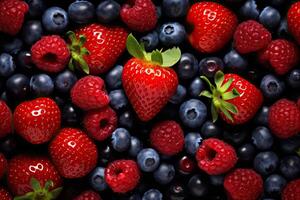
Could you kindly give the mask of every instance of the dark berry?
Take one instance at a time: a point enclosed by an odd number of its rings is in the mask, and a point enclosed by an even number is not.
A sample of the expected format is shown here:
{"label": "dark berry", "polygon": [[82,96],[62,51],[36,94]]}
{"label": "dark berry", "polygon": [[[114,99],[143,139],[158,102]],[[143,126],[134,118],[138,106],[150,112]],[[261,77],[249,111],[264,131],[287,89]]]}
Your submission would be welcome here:
{"label": "dark berry", "polygon": [[159,42],[158,33],[155,31],[153,31],[142,37],[141,36],[140,42],[143,43],[146,51],[151,51],[153,50],[158,46]]}
{"label": "dark berry", "polygon": [[203,81],[198,77],[196,77],[191,83],[188,89],[189,95],[194,98],[200,98],[200,94],[204,89],[205,85]]}
{"label": "dark berry", "polygon": [[279,98],[283,92],[285,88],[285,86],[284,82],[279,80],[279,79],[272,75],[268,74],[269,75],[264,76],[261,81],[260,86],[260,88],[263,94],[266,98],[273,99]]}
{"label": "dark berry", "polygon": [[97,7],[96,12],[97,18],[100,23],[110,23],[117,19],[119,17],[120,11],[120,6],[116,1],[112,0],[104,0],[106,1],[102,1]]}
{"label": "dark berry", "polygon": [[117,89],[119,90],[114,90],[109,93],[110,103],[111,107],[116,110],[119,110],[126,107],[128,103],[127,97],[126,96],[123,90],[121,89]]}
{"label": "dark berry", "polygon": [[254,165],[253,165],[255,170],[262,175],[268,175],[274,172],[277,168],[279,163],[279,159],[277,155],[273,152],[269,151],[265,152],[258,153],[254,159]]}
{"label": "dark berry", "polygon": [[203,136],[203,138],[217,137],[221,135],[221,131],[219,127],[214,123],[210,121],[206,121],[202,126],[201,129],[200,134],[201,132],[201,136]]}
{"label": "dark berry", "polygon": [[196,197],[204,197],[208,192],[208,186],[207,184],[200,175],[195,175],[191,177],[188,183],[188,187],[191,194],[192,195]]}
{"label": "dark berry", "polygon": [[162,5],[163,11],[166,16],[172,18],[182,17],[186,15],[189,7],[189,1],[187,0],[163,0]]}
{"label": "dark berry", "polygon": [[176,93],[170,98],[169,102],[173,103],[174,104],[179,104],[183,101],[186,96],[187,92],[185,87],[181,85],[178,85],[177,88]]}
{"label": "dark berry", "polygon": [[57,90],[57,91],[62,93],[65,94],[69,93],[69,92],[78,79],[77,79],[76,75],[72,72],[68,70],[65,70],[57,75],[55,79],[55,87]]}
{"label": "dark berry", "polygon": [[3,77],[7,77],[11,75],[15,71],[16,67],[14,60],[12,56],[6,53],[2,53],[1,55],[0,53],[0,77],[3,76]]}
{"label": "dark berry", "polygon": [[128,150],[128,149],[130,146],[131,141],[131,137],[129,133],[126,129],[122,128],[117,128],[112,134],[112,142],[111,140],[112,146],[116,151],[121,152]]}
{"label": "dark berry", "polygon": [[202,59],[199,64],[200,73],[209,78],[214,77],[214,76],[216,72],[221,70],[222,71],[224,67],[223,61],[220,58],[216,57],[209,57]]}
{"label": "dark berry", "polygon": [[137,162],[141,170],[147,172],[153,172],[158,166],[160,162],[160,158],[158,153],[153,149],[149,148],[147,148],[140,151],[137,156]]}
{"label": "dark berry", "polygon": [[53,92],[54,88],[54,84],[51,78],[51,77],[46,74],[38,74],[33,76],[32,76],[30,80],[30,87],[31,93],[35,96],[48,96]]}
{"label": "dark berry", "polygon": [[281,19],[281,16],[278,10],[270,6],[266,6],[262,11],[259,16],[259,22],[263,24],[266,27],[270,29],[274,29],[274,28],[278,27]]}
{"label": "dark berry", "polygon": [[293,179],[297,178],[300,174],[300,158],[298,156],[294,156],[294,155],[292,156],[287,156],[282,159],[280,163],[280,170],[283,175],[288,179]]}
{"label": "dark berry", "polygon": [[252,161],[255,155],[256,151],[255,147],[251,144],[247,143],[249,144],[245,144],[241,146],[237,149],[237,153],[238,157],[241,161]]}
{"label": "dark berry", "polygon": [[94,17],[95,13],[95,9],[93,4],[91,2],[84,0],[80,0],[82,1],[76,1],[70,4],[68,8],[68,13],[70,20],[76,23],[81,24],[87,23],[91,21]]}
{"label": "dark berry", "polygon": [[190,53],[183,53],[181,56],[180,60],[177,66],[177,72],[180,79],[190,79],[196,76],[199,67],[198,62],[194,55]]}
{"label": "dark berry", "polygon": [[42,20],[43,25],[47,31],[54,33],[58,33],[62,32],[66,30],[69,23],[69,18],[67,12],[63,9],[59,7],[50,7],[45,11],[43,15]]}
{"label": "dark berry", "polygon": [[94,169],[90,175],[90,179],[89,179],[91,187],[95,190],[99,192],[100,192],[106,189],[107,187],[107,185],[104,178],[104,174],[105,168],[101,167],[98,167]]}
{"label": "dark berry", "polygon": [[269,129],[265,127],[261,126],[259,127],[257,127],[252,133],[252,143],[260,150],[266,150],[271,148],[273,144],[273,137]]}
{"label": "dark berry", "polygon": [[184,40],[186,36],[186,32],[184,26],[177,22],[171,22],[173,23],[168,23],[164,24],[160,27],[159,36],[159,38],[161,42],[164,46],[169,46],[180,45]]}
{"label": "dark berry", "polygon": [[6,88],[9,96],[14,98],[15,99],[21,100],[25,98],[28,94],[30,90],[29,81],[28,77],[22,74],[16,74],[12,76],[6,81]]}
{"label": "dark berry", "polygon": [[112,90],[113,89],[118,89],[120,88],[122,84],[121,79],[123,68],[123,66],[121,65],[116,65],[113,69],[109,71],[105,77],[106,86],[110,89]]}
{"label": "dark berry", "polygon": [[42,23],[40,21],[36,20],[30,20],[32,21],[28,21],[23,25],[22,36],[23,41],[28,45],[32,45],[42,37],[43,33]]}
{"label": "dark berry", "polygon": [[153,174],[154,178],[158,183],[162,184],[166,184],[170,183],[173,179],[175,175],[175,169],[173,165],[165,163],[161,163],[160,165]]}

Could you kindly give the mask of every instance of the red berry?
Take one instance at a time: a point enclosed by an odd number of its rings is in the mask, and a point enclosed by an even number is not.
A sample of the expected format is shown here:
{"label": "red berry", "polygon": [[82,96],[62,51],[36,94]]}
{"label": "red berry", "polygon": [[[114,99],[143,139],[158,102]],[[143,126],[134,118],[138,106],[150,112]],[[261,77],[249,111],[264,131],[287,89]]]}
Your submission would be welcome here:
{"label": "red berry", "polygon": [[227,193],[228,199],[235,200],[256,200],[259,198],[263,191],[263,181],[260,175],[255,172],[254,170],[250,169],[243,169],[237,168],[239,169],[236,169],[225,177],[224,183],[224,187]]}
{"label": "red berry", "polygon": [[300,2],[298,1],[291,5],[291,6],[289,10],[288,9],[287,17],[288,29],[289,31],[294,37],[298,43],[299,45],[300,43],[300,9]]}
{"label": "red berry", "polygon": [[165,155],[171,156],[176,154],[183,150],[184,144],[184,134],[179,124],[174,121],[162,121],[154,126],[150,134],[150,140],[153,147],[161,153]]}
{"label": "red berry", "polygon": [[23,102],[17,106],[14,112],[14,126],[17,133],[30,143],[35,144],[39,144],[47,142],[53,137],[60,127],[61,123],[61,113],[59,108],[57,104],[51,98],[45,98],[41,97],[43,98],[39,98],[29,101]]}
{"label": "red berry", "polygon": [[101,199],[100,195],[92,190],[88,190],[81,193],[81,194],[74,199],[72,200],[101,200]]}
{"label": "red berry", "polygon": [[109,103],[109,97],[105,89],[105,85],[103,80],[99,77],[93,76],[86,76],[77,81],[71,90],[71,98],[73,103],[77,106],[84,110],[88,110],[101,108],[107,106]]}
{"label": "red berry", "polygon": [[196,160],[197,158],[199,168],[211,175],[218,175],[227,172],[234,167],[238,159],[235,151],[233,147],[226,143],[221,140],[213,138],[208,139],[204,140],[203,141],[198,149],[196,153]]}
{"label": "red berry", "polygon": [[3,200],[13,200],[12,196],[10,194],[6,189],[1,186],[0,189],[0,199]]}
{"label": "red berry", "polygon": [[294,180],[288,183],[284,189],[282,193],[282,200],[300,200],[300,179],[295,179],[297,180]]}
{"label": "red berry", "polygon": [[0,120],[1,118],[0,125],[0,138],[2,138],[6,136],[7,135],[12,132],[12,114],[10,110],[10,109],[5,102],[0,100]]}
{"label": "red berry", "polygon": [[236,49],[239,53],[248,53],[255,52],[262,49],[266,48],[271,41],[272,37],[270,32],[261,24],[253,20],[248,20],[239,24],[234,34],[234,45]]}
{"label": "red berry", "polygon": [[65,68],[69,61],[70,57],[70,53],[66,43],[60,36],[56,35],[51,35],[53,36],[44,36],[31,47],[31,51],[32,55],[31,57],[33,62],[38,68],[47,72],[53,73],[61,71]]}
{"label": "red berry", "polygon": [[125,193],[132,190],[136,187],[139,182],[140,178],[140,171],[138,167],[136,162],[132,160],[116,160],[109,164],[107,168],[105,170],[105,180],[106,182],[113,191],[117,193]]}
{"label": "red berry", "polygon": [[195,164],[193,160],[192,160],[188,157],[186,156],[184,156],[180,159],[179,164],[179,168],[182,173],[188,174],[193,172],[195,168]]}
{"label": "red berry", "polygon": [[268,120],[269,126],[271,130],[277,137],[282,138],[288,138],[293,136],[297,134],[300,130],[300,110],[297,106],[297,104],[293,102],[286,99],[281,99],[276,102],[270,107],[268,116]]}
{"label": "red berry", "polygon": [[101,109],[89,111],[85,116],[83,121],[84,125],[84,126],[87,131],[91,136],[92,137],[97,140],[102,141],[106,139],[111,136],[112,132],[116,129],[117,125],[117,116],[113,109],[110,108],[110,107],[106,107]]}
{"label": "red berry", "polygon": [[0,153],[0,180],[6,172],[7,168],[7,161],[3,153]]}

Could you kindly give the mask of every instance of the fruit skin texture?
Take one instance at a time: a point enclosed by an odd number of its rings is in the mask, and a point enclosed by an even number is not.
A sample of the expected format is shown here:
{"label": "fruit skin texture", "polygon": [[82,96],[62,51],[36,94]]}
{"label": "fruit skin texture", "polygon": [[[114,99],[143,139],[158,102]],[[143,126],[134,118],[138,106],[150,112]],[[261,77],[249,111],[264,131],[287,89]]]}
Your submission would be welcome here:
{"label": "fruit skin texture", "polygon": [[3,153],[0,153],[0,180],[6,172],[7,168],[7,161]]}
{"label": "fruit skin texture", "polygon": [[237,51],[242,54],[246,53],[255,52],[264,48],[266,48],[271,41],[272,37],[270,32],[261,24],[253,20],[248,20],[239,24],[234,34],[234,45]]}
{"label": "fruit skin texture", "polygon": [[7,178],[10,191],[16,196],[20,196],[32,191],[30,183],[31,178],[33,177],[39,181],[42,187],[44,187],[44,184],[49,180],[53,181],[53,185],[52,189],[56,189],[62,185],[62,180],[58,172],[48,158],[44,157],[36,156],[22,155],[18,155],[11,159],[8,166]]}
{"label": "fruit skin texture", "polygon": [[282,193],[282,200],[299,200],[300,198],[300,179],[295,179],[297,180],[294,180],[288,183],[286,187],[284,189]]}
{"label": "fruit skin texture", "polygon": [[220,4],[211,2],[200,2],[192,5],[188,12],[187,19],[188,24],[194,25],[193,31],[189,34],[188,38],[191,44],[194,48],[200,52],[205,53],[212,53],[217,51],[223,48],[232,37],[235,29],[238,23],[237,18],[234,13],[225,7]]}
{"label": "fruit skin texture", "polygon": [[171,156],[176,154],[183,150],[184,144],[184,134],[182,129],[179,124],[174,121],[162,121],[155,125],[152,130],[150,134],[150,140],[152,145],[156,150],[165,155]]}
{"label": "fruit skin texture", "polygon": [[0,100],[0,120],[1,118],[0,125],[0,138],[2,138],[6,136],[7,135],[12,132],[12,114],[9,107],[7,105],[4,101]]}
{"label": "fruit skin texture", "polygon": [[88,190],[83,192],[78,196],[73,200],[102,200],[99,194],[95,192],[92,190]]}
{"label": "fruit skin texture", "polygon": [[[146,32],[151,30],[154,29],[158,19],[155,5],[153,3],[151,0],[129,0],[129,4],[123,4],[120,14],[122,21],[132,30],[140,32]],[[131,6],[130,4],[134,4]]]}
{"label": "fruit skin texture", "polygon": [[108,105],[109,103],[109,97],[106,92],[105,88],[105,84],[103,80],[100,77],[94,76],[89,75],[84,77],[77,81],[71,90],[71,98],[73,103],[77,106],[86,111],[88,110],[101,108]]}
{"label": "fruit skin texture", "polygon": [[35,65],[40,69],[47,72],[51,73],[55,73],[61,71],[65,68],[69,61],[70,57],[70,53],[66,43],[60,36],[56,35],[52,35],[50,36],[44,36],[31,47],[32,60]]}
{"label": "fruit skin texture", "polygon": [[125,64],[122,75],[122,81],[125,92],[129,100],[137,114],[139,118],[143,121],[149,121],[166,105],[168,101],[173,95],[176,91],[178,84],[178,78],[175,71],[169,68],[162,68],[161,66],[152,64],[136,58],[132,58]]}
{"label": "fruit skin texture", "polygon": [[238,159],[235,151],[233,147],[226,143],[221,140],[213,138],[203,140],[201,144],[196,153],[196,159],[198,163],[199,168],[204,171],[210,175],[217,175],[222,174],[228,171],[235,166],[236,163]]}
{"label": "fruit skin texture", "polygon": [[48,98],[41,97],[30,101],[23,102],[17,106],[15,110],[13,115],[14,121],[14,126],[17,133],[22,137],[29,142],[33,144],[41,144],[49,141],[59,129],[61,124],[61,112],[57,104],[52,99]]}
{"label": "fruit skin texture", "polygon": [[297,134],[300,130],[300,110],[297,106],[297,104],[293,102],[286,99],[280,99],[271,106],[269,112],[268,116],[268,120],[269,126],[273,134],[274,134],[278,137],[283,139],[291,137]]}
{"label": "fruit skin texture", "polygon": [[24,1],[16,0],[1,0],[0,3],[0,32],[3,32],[11,35],[15,35],[19,32],[22,27],[24,21],[24,17],[27,12],[28,12],[29,8],[29,7]]}
{"label": "fruit skin texture", "polygon": [[118,27],[108,27],[98,24],[91,24],[75,31],[77,38],[80,35],[84,35],[87,39],[85,43],[84,42],[84,47],[89,51],[89,55],[84,56],[84,59],[87,63],[89,67],[90,73],[94,75],[103,73],[109,70],[114,65],[118,58],[123,52],[126,46],[126,40],[128,33],[124,28]]}
{"label": "fruit skin texture", "polygon": [[12,197],[6,189],[2,187],[0,187],[0,199],[3,200],[13,200],[13,198]]}
{"label": "fruit skin texture", "polygon": [[300,16],[299,12],[300,8],[300,2],[295,2],[290,8],[288,11],[287,16],[288,29],[290,32],[294,37],[298,43],[299,45],[300,43]]}
{"label": "fruit skin texture", "polygon": [[132,160],[116,160],[109,164],[105,170],[105,180],[106,182],[113,191],[117,193],[125,193],[132,190],[136,187],[139,182],[140,178],[140,171],[138,167],[136,162]]}
{"label": "fruit skin texture", "polygon": [[224,183],[224,187],[227,193],[228,198],[231,200],[256,200],[259,198],[263,191],[263,181],[260,175],[255,172],[255,171],[251,169],[247,169],[237,168],[232,172],[225,177]]}
{"label": "fruit skin texture", "polygon": [[66,178],[78,178],[82,177],[86,175],[96,166],[98,157],[98,153],[96,145],[93,142],[85,133],[78,129],[72,128],[63,128],[51,143],[49,146],[49,153],[52,159],[55,166],[62,176]]}
{"label": "fruit skin texture", "polygon": [[283,75],[290,71],[298,62],[299,60],[299,50],[297,46],[293,43],[284,39],[279,39],[271,41],[271,42],[266,49],[265,49],[258,54],[258,58],[261,64],[265,65],[270,68],[274,70],[276,74],[281,75]]}

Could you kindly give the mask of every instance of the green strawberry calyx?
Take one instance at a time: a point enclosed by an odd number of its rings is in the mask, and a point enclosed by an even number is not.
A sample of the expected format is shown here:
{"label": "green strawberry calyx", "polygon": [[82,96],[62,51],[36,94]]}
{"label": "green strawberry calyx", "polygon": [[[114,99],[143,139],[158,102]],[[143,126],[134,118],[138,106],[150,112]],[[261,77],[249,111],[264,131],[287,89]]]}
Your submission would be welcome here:
{"label": "green strawberry calyx", "polygon": [[30,183],[33,190],[32,192],[29,192],[22,196],[15,197],[14,200],[52,200],[57,199],[62,190],[62,187],[57,188],[50,191],[49,190],[54,186],[53,181],[49,180],[46,182],[44,188],[42,188],[38,180],[34,178],[31,178]]}
{"label": "green strawberry calyx", "polygon": [[129,34],[127,38],[126,46],[129,53],[131,55],[136,58],[141,59],[166,68],[168,67],[172,67],[174,65],[179,61],[181,56],[181,52],[179,48],[178,47],[174,47],[165,51],[159,50],[154,50],[151,52],[146,52],[145,48],[143,43],[139,43],[136,39],[132,34]]}
{"label": "green strawberry calyx", "polygon": [[214,123],[218,118],[218,113],[221,112],[226,116],[229,120],[234,121],[232,115],[233,114],[238,114],[238,110],[236,106],[233,104],[227,101],[236,98],[240,96],[240,94],[234,87],[231,91],[227,91],[230,87],[233,81],[232,77],[226,82],[224,82],[224,74],[221,70],[215,73],[214,79],[215,85],[212,84],[207,77],[203,76],[199,77],[202,79],[209,85],[210,91],[206,90],[200,93],[200,96],[204,96],[211,99],[212,101],[211,106],[211,110],[213,121]]}
{"label": "green strawberry calyx", "polygon": [[71,42],[72,43],[68,45],[69,50],[71,54],[71,58],[68,66],[70,70],[74,71],[75,67],[80,69],[87,74],[89,74],[89,67],[87,63],[83,57],[90,54],[88,50],[84,47],[85,41],[86,43],[86,38],[84,35],[80,35],[78,39],[73,31],[68,31],[67,34],[68,37]]}

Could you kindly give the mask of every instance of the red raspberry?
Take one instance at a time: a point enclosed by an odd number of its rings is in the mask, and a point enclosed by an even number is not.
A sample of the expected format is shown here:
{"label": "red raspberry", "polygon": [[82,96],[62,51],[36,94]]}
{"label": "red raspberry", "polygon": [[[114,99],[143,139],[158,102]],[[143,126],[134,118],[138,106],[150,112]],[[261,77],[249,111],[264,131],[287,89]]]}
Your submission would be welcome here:
{"label": "red raspberry", "polygon": [[295,3],[293,3],[288,11],[287,16],[288,29],[289,31],[293,36],[298,43],[299,45],[300,43],[300,12],[299,14],[300,7],[300,3],[299,1],[295,1]]}
{"label": "red raspberry", "polygon": [[299,60],[299,51],[297,46],[293,43],[283,39],[272,40],[271,42],[266,49],[265,49],[258,54],[260,63],[272,68],[278,75],[283,75],[290,71],[297,64]]}
{"label": "red raspberry", "polygon": [[97,140],[102,141],[111,136],[112,132],[116,129],[117,125],[117,116],[113,109],[110,108],[110,107],[106,107],[101,109],[89,111],[85,116],[83,121],[84,125],[84,126],[87,131],[93,138]]}
{"label": "red raspberry", "polygon": [[239,53],[248,53],[255,52],[262,49],[266,48],[271,41],[272,37],[271,34],[264,26],[257,22],[253,20],[249,20],[239,24],[234,34],[234,45],[236,49]]}
{"label": "red raspberry", "polygon": [[3,153],[0,153],[0,180],[2,178],[5,173],[7,169],[7,161]]}
{"label": "red raspberry", "polygon": [[286,99],[281,99],[276,102],[270,107],[268,116],[268,120],[269,126],[271,130],[277,137],[282,138],[288,138],[293,136],[297,134],[300,130],[300,111],[296,103],[293,102]]}
{"label": "red raspberry", "polygon": [[179,124],[174,121],[162,121],[154,126],[150,134],[150,140],[153,147],[161,153],[170,156],[174,155],[178,153],[183,150],[184,144],[184,134]]}
{"label": "red raspberry", "polygon": [[236,169],[225,177],[224,183],[224,187],[227,193],[228,199],[233,200],[256,200],[259,198],[263,191],[263,181],[260,175],[255,172],[254,170],[250,169],[243,169],[237,168],[239,169]]}
{"label": "red raspberry", "polygon": [[236,163],[238,158],[237,157],[236,153],[233,147],[226,143],[221,140],[213,138],[203,140],[200,146],[197,151],[196,156],[196,160],[198,161],[198,165],[200,169],[211,175],[218,175],[224,173],[228,171],[235,166]]}
{"label": "red raspberry", "polygon": [[101,108],[108,105],[109,103],[109,97],[105,89],[104,81],[99,77],[89,75],[91,76],[86,76],[77,81],[71,90],[71,98],[73,103],[77,106],[84,110],[88,110]]}
{"label": "red raspberry", "polygon": [[11,133],[12,129],[12,114],[9,108],[5,102],[0,100],[0,120],[1,118],[0,125],[0,138],[2,138],[6,136],[7,134]]}
{"label": "red raspberry", "polygon": [[32,57],[31,57],[33,62],[37,67],[38,68],[47,72],[49,72],[53,73],[58,72],[64,69],[68,63],[70,58],[70,53],[66,43],[60,36],[56,35],[51,35],[53,36],[45,36],[43,37],[33,45],[31,49]]}
{"label": "red raspberry", "polygon": [[284,189],[282,193],[282,200],[300,200],[300,179],[296,179],[298,180],[294,180],[288,183],[286,187]]}
{"label": "red raspberry", "polygon": [[114,192],[119,193],[125,193],[134,189],[137,185],[140,179],[140,172],[136,162],[132,160],[116,160],[108,165],[108,166],[105,170],[105,180],[106,182]]}
{"label": "red raspberry", "polygon": [[3,200],[13,200],[12,196],[10,194],[6,189],[1,186],[0,187],[0,199]]}
{"label": "red raspberry", "polygon": [[88,190],[81,193],[81,194],[74,199],[72,200],[101,200],[101,198],[99,194],[91,190]]}

